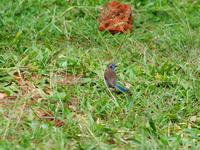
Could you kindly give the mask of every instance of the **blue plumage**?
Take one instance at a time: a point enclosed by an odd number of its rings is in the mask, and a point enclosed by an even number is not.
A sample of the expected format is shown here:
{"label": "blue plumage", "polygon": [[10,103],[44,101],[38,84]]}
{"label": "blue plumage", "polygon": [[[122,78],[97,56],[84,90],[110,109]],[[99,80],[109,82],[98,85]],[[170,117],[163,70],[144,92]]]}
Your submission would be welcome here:
{"label": "blue plumage", "polygon": [[126,89],[116,84],[115,83],[115,88],[119,90],[121,92],[127,92],[129,90],[127,89]]}
{"label": "blue plumage", "polygon": [[109,64],[107,67],[107,69],[104,74],[104,77],[108,87],[114,88],[120,91],[121,92],[126,92],[129,90],[127,89],[122,87],[116,84],[116,75],[115,71],[116,65],[114,64]]}

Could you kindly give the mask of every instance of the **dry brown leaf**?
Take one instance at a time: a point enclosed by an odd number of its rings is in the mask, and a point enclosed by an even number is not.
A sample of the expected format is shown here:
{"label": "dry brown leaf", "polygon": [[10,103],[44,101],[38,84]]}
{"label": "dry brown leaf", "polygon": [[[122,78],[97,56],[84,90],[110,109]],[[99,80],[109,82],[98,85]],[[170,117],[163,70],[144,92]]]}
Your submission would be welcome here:
{"label": "dry brown leaf", "polygon": [[49,95],[52,95],[53,94],[52,90],[49,86],[45,86],[44,88],[44,92]]}
{"label": "dry brown leaf", "polygon": [[15,95],[11,96],[7,96],[6,99],[9,100],[16,100],[17,98],[17,96]]}
{"label": "dry brown leaf", "polygon": [[13,101],[17,99],[17,96],[7,96],[6,94],[2,93],[0,93],[0,102],[1,106],[0,107],[2,106],[3,107],[9,106]]}
{"label": "dry brown leaf", "polygon": [[59,127],[64,126],[64,122],[63,121],[59,119],[55,119],[55,118],[52,112],[51,111],[47,111],[40,109],[39,109],[35,111],[36,115],[41,119],[43,119],[50,122],[53,122],[55,127]]}
{"label": "dry brown leaf", "polygon": [[53,113],[49,111],[41,110],[43,109],[40,109],[36,110],[36,112],[37,116],[41,119],[47,119],[45,120],[50,121],[54,120]]}
{"label": "dry brown leaf", "polygon": [[54,125],[55,127],[59,127],[64,126],[64,122],[62,120],[56,119],[54,121]]}

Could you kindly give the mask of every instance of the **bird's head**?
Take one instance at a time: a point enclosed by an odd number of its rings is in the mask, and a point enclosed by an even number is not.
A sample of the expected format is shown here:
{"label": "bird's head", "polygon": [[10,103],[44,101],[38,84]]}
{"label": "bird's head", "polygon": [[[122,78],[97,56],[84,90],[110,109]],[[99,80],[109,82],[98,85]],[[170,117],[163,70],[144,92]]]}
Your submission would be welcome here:
{"label": "bird's head", "polygon": [[108,69],[112,69],[114,71],[117,66],[115,65],[117,64],[109,64],[108,67]]}

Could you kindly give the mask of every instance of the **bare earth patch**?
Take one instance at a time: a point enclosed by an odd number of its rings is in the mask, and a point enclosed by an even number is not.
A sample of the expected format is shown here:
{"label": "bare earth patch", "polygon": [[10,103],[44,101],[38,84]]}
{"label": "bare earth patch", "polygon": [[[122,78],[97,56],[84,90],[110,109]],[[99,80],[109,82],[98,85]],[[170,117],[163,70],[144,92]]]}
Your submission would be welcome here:
{"label": "bare earth patch", "polygon": [[105,30],[110,32],[113,33],[125,33],[129,31],[132,31],[132,11],[130,6],[125,4],[122,4],[118,2],[113,1],[115,2],[110,2],[105,5],[101,11],[98,21],[99,21],[99,30],[101,31]]}

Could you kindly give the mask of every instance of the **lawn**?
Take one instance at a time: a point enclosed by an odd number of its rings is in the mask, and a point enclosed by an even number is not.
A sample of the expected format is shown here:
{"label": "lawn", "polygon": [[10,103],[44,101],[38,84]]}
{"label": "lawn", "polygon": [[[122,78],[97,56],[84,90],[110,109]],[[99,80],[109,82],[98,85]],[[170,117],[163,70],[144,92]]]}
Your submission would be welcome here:
{"label": "lawn", "polygon": [[[105,0],[0,0],[0,92],[1,96],[0,103],[0,149],[54,149],[58,150],[67,149],[116,149],[200,149],[200,2],[196,0],[120,0],[132,6],[133,12],[133,29],[132,33],[113,35],[107,32],[99,32],[97,19],[100,7],[108,1]],[[107,64],[113,62],[117,64],[116,70],[118,82],[129,87],[129,92],[120,94],[108,90],[104,82],[103,74]]]}

